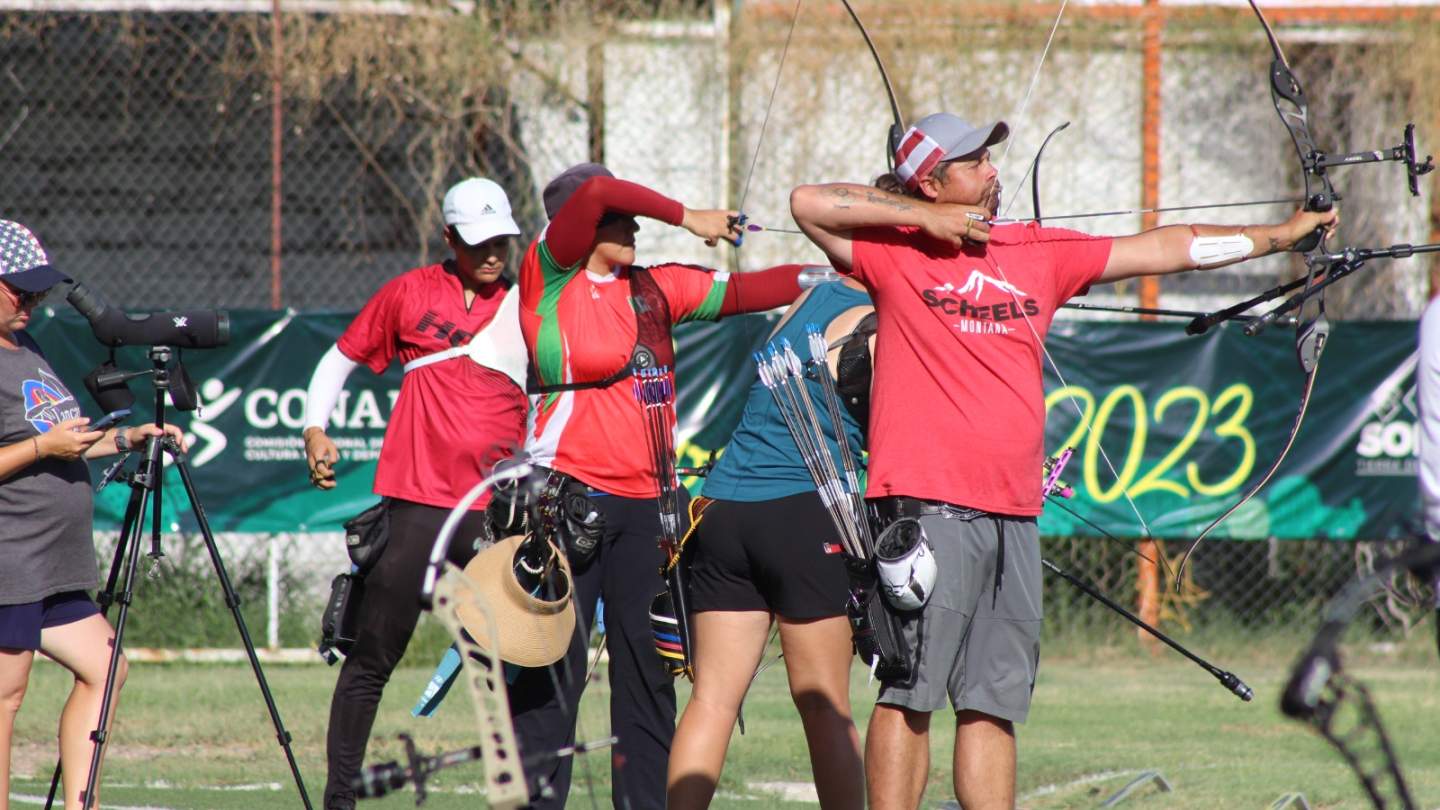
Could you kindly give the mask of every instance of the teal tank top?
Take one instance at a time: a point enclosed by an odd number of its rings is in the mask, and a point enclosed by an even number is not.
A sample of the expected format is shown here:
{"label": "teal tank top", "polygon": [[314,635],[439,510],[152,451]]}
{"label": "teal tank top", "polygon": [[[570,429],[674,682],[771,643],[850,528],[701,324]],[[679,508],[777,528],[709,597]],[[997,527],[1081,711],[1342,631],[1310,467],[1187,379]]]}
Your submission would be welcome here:
{"label": "teal tank top", "polygon": [[[739,424],[725,450],[704,483],[701,494],[710,498],[738,501],[770,500],[815,490],[815,485],[801,459],[799,450],[770,393],[759,380],[757,375],[750,389]],[[866,292],[853,289],[838,280],[816,286],[773,337],[771,343],[787,337],[802,357],[808,358],[807,324],[816,324],[823,330],[840,314],[852,308],[872,304]],[[843,406],[841,410],[843,436],[858,460],[863,443],[861,427]],[[839,459],[836,432],[826,409],[819,407],[818,411],[838,467]],[[819,405],[824,395],[820,382],[806,378],[812,398]]]}

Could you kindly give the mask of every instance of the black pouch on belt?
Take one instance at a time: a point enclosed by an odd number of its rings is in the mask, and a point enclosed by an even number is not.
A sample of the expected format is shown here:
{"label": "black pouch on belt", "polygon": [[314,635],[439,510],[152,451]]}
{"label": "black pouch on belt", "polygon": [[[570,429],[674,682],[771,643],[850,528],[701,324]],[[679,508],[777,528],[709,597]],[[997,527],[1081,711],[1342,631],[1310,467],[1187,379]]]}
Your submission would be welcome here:
{"label": "black pouch on belt", "polygon": [[567,557],[572,566],[580,567],[586,564],[596,555],[604,530],[604,517],[588,494],[587,487],[575,478],[554,470],[549,470],[545,483],[534,503],[530,523],[548,539],[565,549]]}
{"label": "black pouch on belt", "polygon": [[333,665],[338,660],[339,654],[348,655],[357,637],[358,631],[358,612],[364,588],[362,575],[350,573],[337,575],[332,581],[330,596],[322,613],[318,651],[328,664]]}
{"label": "black pouch on belt", "polygon": [[856,653],[878,678],[886,682],[908,682],[913,674],[912,652],[906,643],[898,617],[879,595],[878,581],[872,560],[853,557],[847,554],[844,559],[850,585],[846,608]]}
{"label": "black pouch on belt", "polygon": [[332,666],[341,654],[348,655],[358,633],[358,613],[364,589],[363,578],[375,566],[388,543],[390,518],[388,497],[383,499],[343,524],[347,553],[356,570],[336,576],[332,581],[330,594],[321,617],[318,652]]}

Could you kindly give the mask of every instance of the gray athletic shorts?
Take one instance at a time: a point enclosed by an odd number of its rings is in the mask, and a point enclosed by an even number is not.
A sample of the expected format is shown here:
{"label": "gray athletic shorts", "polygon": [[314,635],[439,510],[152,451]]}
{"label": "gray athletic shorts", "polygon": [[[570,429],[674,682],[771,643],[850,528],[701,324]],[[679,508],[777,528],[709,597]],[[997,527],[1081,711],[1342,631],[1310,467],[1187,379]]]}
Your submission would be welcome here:
{"label": "gray athletic shorts", "polygon": [[[1015,518],[951,508],[947,513],[919,517],[935,553],[939,573],[935,590],[920,612],[906,615],[900,623],[917,665],[908,683],[883,683],[877,702],[929,713],[943,708],[947,696],[955,711],[971,710],[1018,723],[1026,720],[1037,671],[1042,613],[1040,546],[1035,518]],[[997,542],[1003,527],[1004,547],[1003,578],[996,589]]]}

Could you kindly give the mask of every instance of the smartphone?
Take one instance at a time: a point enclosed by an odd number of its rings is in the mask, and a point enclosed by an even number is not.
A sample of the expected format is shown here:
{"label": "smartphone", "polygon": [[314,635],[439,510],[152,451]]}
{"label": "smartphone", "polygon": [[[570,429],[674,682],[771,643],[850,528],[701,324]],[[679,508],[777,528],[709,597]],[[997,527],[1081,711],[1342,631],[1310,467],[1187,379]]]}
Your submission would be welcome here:
{"label": "smartphone", "polygon": [[105,430],[126,419],[131,413],[131,409],[126,408],[110,412],[82,429],[92,431],[101,430]]}

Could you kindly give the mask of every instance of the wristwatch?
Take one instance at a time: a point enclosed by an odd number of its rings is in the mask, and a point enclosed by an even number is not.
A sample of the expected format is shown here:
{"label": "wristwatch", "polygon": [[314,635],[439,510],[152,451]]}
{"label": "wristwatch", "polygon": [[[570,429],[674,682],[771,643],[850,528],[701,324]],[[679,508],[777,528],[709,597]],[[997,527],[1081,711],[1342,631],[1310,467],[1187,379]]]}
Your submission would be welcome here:
{"label": "wristwatch", "polygon": [[125,431],[122,429],[117,429],[114,440],[116,448],[119,453],[126,453],[131,452],[132,448]]}

